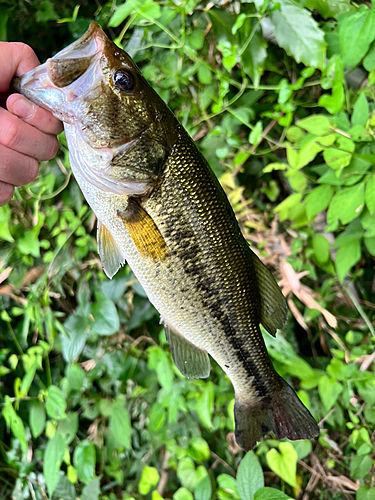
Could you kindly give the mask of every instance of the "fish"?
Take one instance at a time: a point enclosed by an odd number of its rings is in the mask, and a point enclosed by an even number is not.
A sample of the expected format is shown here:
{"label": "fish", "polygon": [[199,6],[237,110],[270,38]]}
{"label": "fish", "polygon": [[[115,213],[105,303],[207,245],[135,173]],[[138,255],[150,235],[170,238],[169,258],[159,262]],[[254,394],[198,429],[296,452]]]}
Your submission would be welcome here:
{"label": "fish", "polygon": [[236,442],[245,450],[250,450],[265,436],[272,432],[279,439],[313,439],[319,435],[319,426],[288,383],[276,372],[267,352],[260,325],[272,336],[284,326],[287,318],[286,301],[274,277],[251,249],[242,234],[232,208],[217,178],[191,138],[167,106],[145,79],[129,55],[109,39],[97,23],[92,22],[83,36],[38,67],[15,80],[12,86],[34,103],[50,111],[64,123],[72,171],[88,203],[97,217],[97,236],[98,252],[105,272],[110,279],[127,262],[160,315],[174,363],[183,375],[192,379],[208,378],[210,371],[210,356],[218,363],[233,384],[235,396],[234,413]]}

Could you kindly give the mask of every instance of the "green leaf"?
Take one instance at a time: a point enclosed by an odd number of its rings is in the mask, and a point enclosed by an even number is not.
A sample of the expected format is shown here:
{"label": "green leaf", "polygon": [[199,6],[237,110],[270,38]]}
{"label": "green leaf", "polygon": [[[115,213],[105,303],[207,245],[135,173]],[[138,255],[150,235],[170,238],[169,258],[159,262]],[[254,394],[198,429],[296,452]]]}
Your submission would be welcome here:
{"label": "green leaf", "polygon": [[311,10],[317,10],[321,16],[326,19],[331,18],[335,18],[338,14],[352,10],[354,10],[350,3],[350,0],[308,0],[304,5]]}
{"label": "green leaf", "polygon": [[138,486],[138,490],[141,495],[147,495],[152,488],[158,484],[160,477],[158,472],[156,468],[154,467],[145,466],[142,471],[140,479]]}
{"label": "green leaf", "polygon": [[239,497],[239,493],[238,493],[236,480],[234,477],[230,476],[227,474],[220,474],[217,478],[217,482],[220,489],[225,491],[222,492],[231,495],[227,497],[219,496],[219,498],[234,498],[238,499]]}
{"label": "green leaf", "polygon": [[255,495],[255,500],[289,500],[290,498],[289,496],[277,489],[269,487],[264,487],[257,491]]}
{"label": "green leaf", "polygon": [[327,262],[329,258],[329,243],[327,239],[322,235],[319,234],[313,237],[313,245],[314,253],[315,257],[320,264],[323,264]]}
{"label": "green leaf", "polygon": [[0,206],[0,240],[5,240],[10,242],[14,242],[14,240],[10,232],[10,228],[11,212],[9,206],[10,205]]}
{"label": "green leaf", "polygon": [[161,430],[165,422],[167,414],[166,409],[161,406],[160,403],[157,402],[152,405],[149,415],[149,429],[153,432],[157,432]]}
{"label": "green leaf", "polygon": [[80,498],[80,500],[98,500],[100,492],[100,482],[99,478],[93,478],[83,489],[82,494]]}
{"label": "green leaf", "polygon": [[212,496],[212,487],[210,479],[208,475],[207,475],[202,479],[200,480],[194,490],[194,496],[195,500],[211,500]]}
{"label": "green leaf", "polygon": [[60,479],[54,491],[54,497],[63,500],[77,500],[77,495],[73,484],[71,483],[66,475],[60,475]]}
{"label": "green leaf", "polygon": [[339,35],[340,50],[344,68],[355,67],[365,55],[369,48],[371,43],[375,38],[375,11],[364,6],[360,6],[362,7],[356,11],[343,14],[339,17],[338,31]]}
{"label": "green leaf", "polygon": [[302,62],[307,66],[311,66],[322,69],[325,64],[325,53],[326,45],[324,39],[324,34],[309,12],[293,0],[280,0],[280,10],[273,10],[270,15],[270,19],[274,27],[274,34],[279,45],[298,62]]}
{"label": "green leaf", "polygon": [[323,115],[314,115],[298,121],[297,125],[305,130],[310,133],[318,136],[323,135],[330,133],[330,123],[327,117]]}
{"label": "green leaf", "polygon": [[65,441],[67,445],[71,443],[75,437],[78,430],[79,423],[78,420],[78,414],[75,412],[69,412],[66,419],[60,421],[58,427],[58,432],[63,436]]}
{"label": "green leaf", "polygon": [[66,331],[66,335],[62,333],[60,335],[62,346],[62,351],[65,361],[69,363],[79,356],[83,350],[85,345],[87,334],[89,333],[92,322],[87,316],[76,314],[71,314],[64,324]]}
{"label": "green leaf", "polygon": [[24,455],[26,455],[28,447],[26,439],[26,434],[23,422],[21,418],[17,414],[14,409],[10,400],[9,396],[5,396],[5,405],[2,411],[2,413],[7,425],[11,430],[13,435],[19,442]]}
{"label": "green leaf", "polygon": [[333,191],[332,187],[328,185],[323,185],[317,187],[312,190],[310,194],[306,197],[305,201],[306,205],[306,213],[309,221],[313,220],[317,214],[327,208],[332,197]]}
{"label": "green leaf", "polygon": [[198,416],[201,421],[207,428],[211,429],[213,424],[212,423],[212,417],[214,402],[213,384],[210,382],[205,385],[205,386],[201,395],[197,399],[197,405],[196,409]]}
{"label": "green leaf", "polygon": [[62,435],[58,433],[48,442],[44,452],[44,461],[43,472],[47,487],[47,488],[51,497],[60,479],[60,469],[63,459],[65,451],[66,445]]}
{"label": "green leaf", "polygon": [[306,440],[301,440],[293,441],[293,447],[294,447],[296,451],[298,456],[298,460],[300,460],[304,458],[308,455],[309,455],[312,449],[312,443],[310,440],[304,439]]}
{"label": "green leaf", "polygon": [[60,389],[56,386],[51,385],[48,389],[48,394],[46,400],[46,409],[47,413],[50,417],[59,420],[67,417],[65,412],[67,405],[64,395]]}
{"label": "green leaf", "polygon": [[177,475],[182,485],[182,486],[193,492],[197,484],[197,475],[194,464],[193,460],[189,457],[183,457],[179,462],[177,468]]}
{"label": "green leaf", "polygon": [[173,496],[173,500],[194,500],[192,493],[184,487],[180,487]]}
{"label": "green leaf", "polygon": [[375,488],[370,488],[366,486],[362,486],[357,490],[356,495],[356,500],[374,500],[375,498]]}
{"label": "green leaf", "polygon": [[237,473],[237,485],[238,491],[242,500],[253,500],[255,494],[259,489],[264,487],[264,483],[263,472],[258,460],[253,451],[249,451],[240,462]]}
{"label": "green leaf", "polygon": [[364,184],[360,183],[352,187],[345,188],[338,192],[333,198],[330,204],[327,214],[327,222],[329,226],[329,230],[335,230],[339,219],[345,225],[360,215],[364,206]]}
{"label": "green leaf", "polygon": [[328,376],[324,375],[324,376],[320,377],[318,385],[319,393],[320,397],[325,408],[327,412],[333,407],[338,397],[343,389],[342,385],[338,382]]}
{"label": "green leaf", "polygon": [[119,319],[116,307],[113,302],[102,293],[96,293],[96,300],[91,309],[91,312],[94,318],[94,323],[92,326],[92,332],[101,335],[111,335],[118,332],[119,328]]}
{"label": "green leaf", "polygon": [[32,434],[35,439],[41,434],[43,430],[45,425],[46,417],[44,406],[41,402],[36,402],[31,405],[30,412],[29,421]]}
{"label": "green leaf", "polygon": [[94,445],[91,441],[83,440],[77,446],[74,451],[74,465],[77,470],[79,479],[86,484],[90,483],[90,481],[94,478],[95,472],[96,454]]}
{"label": "green leaf", "polygon": [[131,435],[132,431],[130,419],[128,412],[125,408],[121,400],[118,400],[113,404],[110,419],[110,431],[113,436],[119,444],[123,447],[127,449],[131,449]]}
{"label": "green leaf", "polygon": [[366,454],[367,455],[357,455],[351,460],[350,465],[350,476],[354,479],[361,479],[367,475],[370,471],[372,467],[373,462],[370,456]]}
{"label": "green leaf", "polygon": [[274,447],[266,453],[266,457],[267,463],[271,470],[277,474],[281,478],[290,485],[294,487],[297,487],[296,478],[297,452],[291,444],[287,442],[280,442],[279,445],[279,453]]}
{"label": "green leaf", "polygon": [[28,230],[30,231],[25,231],[24,236],[18,240],[17,245],[20,252],[25,255],[31,255],[34,257],[40,257],[40,244],[37,233],[32,230]]}
{"label": "green leaf", "polygon": [[55,11],[53,3],[52,3],[48,0],[44,0],[38,5],[38,9],[35,16],[36,16],[37,21],[42,22],[46,22],[55,20],[59,19],[59,17]]}
{"label": "green leaf", "polygon": [[[255,88],[259,86],[260,79],[264,71],[265,64],[267,57],[267,45],[263,38],[261,33],[259,29],[255,33],[247,48],[241,57],[245,73],[249,75],[252,81]],[[255,25],[255,19],[254,22]]]}
{"label": "green leaf", "polygon": [[209,447],[207,443],[203,438],[198,436],[195,436],[190,439],[188,448],[187,452],[195,461],[199,461],[208,460],[210,456],[210,451]]}
{"label": "green leaf", "polygon": [[327,76],[332,79],[332,95],[326,94],[322,95],[318,101],[318,105],[325,108],[329,113],[334,114],[338,113],[342,107],[344,100],[344,80],[342,63],[340,57],[335,55],[331,59],[327,66],[330,70],[330,72]]}
{"label": "green leaf", "polygon": [[198,71],[197,76],[198,74],[198,80],[204,85],[208,85],[211,83],[212,79],[212,74],[210,70],[206,67],[202,65],[200,65]]}
{"label": "green leaf", "polygon": [[353,126],[358,125],[365,127],[369,116],[369,108],[367,100],[363,91],[358,98],[354,106],[353,111],[352,117],[351,121]]}
{"label": "green leaf", "polygon": [[359,240],[354,240],[344,246],[340,247],[336,254],[335,263],[338,277],[340,282],[342,283],[347,274],[354,265],[360,260],[361,256],[361,249]]}
{"label": "green leaf", "polygon": [[341,170],[350,164],[352,158],[352,154],[348,152],[333,148],[328,148],[324,150],[323,155],[325,161],[328,166],[334,170]]}
{"label": "green leaf", "polygon": [[203,46],[205,41],[204,32],[200,29],[194,29],[192,33],[188,36],[188,43],[192,48],[196,50],[200,50]]}
{"label": "green leaf", "polygon": [[302,194],[300,193],[295,193],[291,195],[290,195],[274,209],[277,213],[278,211],[280,215],[280,220],[283,221],[289,217],[291,209],[292,209],[298,204],[299,204],[302,198]]}
{"label": "green leaf", "polygon": [[371,215],[375,213],[375,175],[373,175],[368,177],[366,181],[365,196],[365,202],[368,209]]}

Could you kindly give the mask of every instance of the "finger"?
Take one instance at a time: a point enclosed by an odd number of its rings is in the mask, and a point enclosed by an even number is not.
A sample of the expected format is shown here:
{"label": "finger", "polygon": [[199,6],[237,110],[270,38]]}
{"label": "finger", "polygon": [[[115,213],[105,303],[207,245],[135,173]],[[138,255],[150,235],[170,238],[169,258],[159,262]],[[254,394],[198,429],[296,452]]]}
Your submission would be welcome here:
{"label": "finger", "polygon": [[22,153],[28,156],[32,156],[40,161],[48,160],[52,158],[56,155],[58,148],[58,142],[55,136],[44,133],[15,116],[2,108],[0,108],[0,144],[20,153]]}
{"label": "finger", "polygon": [[39,107],[30,102],[28,99],[18,94],[12,94],[7,100],[7,109],[12,113],[22,119],[22,120],[38,129],[44,133],[56,135],[62,132],[63,128],[62,122],[55,118],[50,112]]}
{"label": "finger", "polygon": [[32,181],[36,178],[38,171],[38,161],[34,158],[25,155],[0,145],[0,182],[3,182],[17,186],[25,185]]}
{"label": "finger", "polygon": [[0,182],[0,206],[2,206],[6,204],[12,197],[14,193],[14,186],[11,185],[3,182]]}
{"label": "finger", "polygon": [[0,85],[0,92],[5,92],[9,90],[9,86],[11,81],[14,76],[20,76],[34,68],[40,64],[39,61],[31,47],[23,43],[17,42],[10,43],[4,42],[0,42],[0,66],[1,70]]}

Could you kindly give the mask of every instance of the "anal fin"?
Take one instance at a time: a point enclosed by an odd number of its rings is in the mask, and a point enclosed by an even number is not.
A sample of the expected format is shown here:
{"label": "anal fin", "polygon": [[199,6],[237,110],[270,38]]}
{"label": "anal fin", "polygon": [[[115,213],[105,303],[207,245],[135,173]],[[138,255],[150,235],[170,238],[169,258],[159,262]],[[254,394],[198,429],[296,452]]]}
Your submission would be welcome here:
{"label": "anal fin", "polygon": [[271,335],[275,336],[277,329],[283,328],[286,322],[288,309],[287,308],[285,297],[283,295],[281,290],[272,274],[251,249],[250,249],[253,266],[256,276],[260,299],[260,322],[263,326]]}
{"label": "anal fin", "polygon": [[117,244],[108,230],[100,221],[98,221],[97,232],[97,236],[98,252],[105,272],[108,277],[111,278],[113,277],[121,266],[125,264],[125,258],[119,248]]}
{"label": "anal fin", "polygon": [[165,328],[166,338],[169,344],[173,360],[178,369],[186,378],[193,379],[208,378],[210,371],[210,361],[207,352],[203,349],[197,347],[167,325],[165,324]]}

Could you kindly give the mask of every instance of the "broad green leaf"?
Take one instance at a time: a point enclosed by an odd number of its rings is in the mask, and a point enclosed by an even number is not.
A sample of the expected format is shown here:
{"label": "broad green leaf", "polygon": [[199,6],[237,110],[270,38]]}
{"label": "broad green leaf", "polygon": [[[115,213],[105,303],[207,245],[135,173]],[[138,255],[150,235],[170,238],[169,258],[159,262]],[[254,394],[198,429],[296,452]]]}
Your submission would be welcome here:
{"label": "broad green leaf", "polygon": [[330,230],[336,230],[337,225],[339,219],[343,224],[347,224],[355,218],[359,216],[364,207],[364,187],[363,183],[360,183],[352,187],[345,188],[338,192],[331,201],[327,214],[327,220]]}
{"label": "broad green leaf", "polygon": [[274,26],[274,34],[279,45],[298,62],[302,62],[307,66],[311,66],[322,69],[325,63],[325,53],[326,45],[324,39],[324,34],[316,22],[312,17],[311,13],[302,7],[298,3],[293,0],[280,0],[280,10],[272,10],[269,18]]}
{"label": "broad green leaf", "polygon": [[322,235],[318,234],[317,235],[313,237],[313,245],[314,253],[315,257],[320,264],[323,264],[327,262],[329,258],[329,244],[328,240]]}
{"label": "broad green leaf", "polygon": [[237,487],[241,500],[253,500],[257,490],[264,487],[264,483],[263,472],[258,460],[253,451],[249,451],[240,462],[237,473]]}
{"label": "broad green leaf", "polygon": [[54,497],[63,500],[77,500],[77,496],[74,485],[71,483],[66,475],[62,475],[54,491]]}
{"label": "broad green leaf", "polygon": [[153,404],[149,413],[149,429],[153,432],[157,432],[161,430],[165,422],[167,415],[166,409],[161,406],[160,403],[157,402]]}
{"label": "broad green leaf", "polygon": [[48,415],[52,418],[58,420],[66,418],[65,412],[67,405],[64,394],[57,386],[51,385],[48,389],[48,394],[46,400],[46,410]]}
{"label": "broad green leaf", "polygon": [[198,80],[204,85],[208,85],[211,83],[212,79],[212,74],[209,68],[206,67],[202,65],[200,65],[198,71],[197,76],[198,74]]}
{"label": "broad green leaf", "polygon": [[370,49],[367,54],[363,61],[363,65],[366,70],[370,72],[371,70],[375,70],[375,44],[373,43],[370,48]]}
{"label": "broad green leaf", "polygon": [[192,493],[186,488],[185,487],[181,487],[175,492],[173,496],[173,500],[194,500]]}
{"label": "broad green leaf", "polygon": [[138,490],[141,495],[147,495],[151,489],[157,485],[160,477],[158,472],[156,468],[154,467],[145,466],[142,471],[140,479],[138,486]]}
{"label": "broad green leaf", "polygon": [[66,444],[70,444],[73,440],[77,433],[79,425],[78,418],[78,414],[75,412],[68,412],[66,419],[60,421],[58,427],[58,431],[64,438]]}
{"label": "broad green leaf", "polygon": [[344,246],[341,246],[337,252],[335,262],[337,274],[341,283],[343,282],[347,274],[354,265],[360,260],[361,256],[361,249],[359,240],[354,240]]}
{"label": "broad green leaf", "polygon": [[87,440],[82,440],[74,450],[74,465],[77,470],[79,479],[86,484],[90,483],[91,480],[94,479],[95,471],[96,456],[95,447],[92,442]]}
{"label": "broad green leaf", "polygon": [[85,345],[87,334],[89,333],[92,322],[87,316],[76,314],[71,314],[64,324],[66,331],[66,336],[64,333],[60,333],[60,337],[62,345],[62,351],[65,361],[69,363],[79,356],[83,350]]}
{"label": "broad green leaf", "polygon": [[343,14],[339,17],[338,31],[339,35],[340,50],[344,68],[355,67],[365,55],[369,48],[371,43],[375,38],[375,10],[369,8],[363,5],[356,11]]}
{"label": "broad green leaf", "polygon": [[181,484],[190,491],[194,491],[197,484],[197,475],[194,464],[193,460],[189,457],[183,457],[179,462],[177,468],[177,475],[180,480]]}
{"label": "broad green leaf", "polygon": [[296,168],[300,169],[308,164],[314,160],[318,153],[323,150],[323,146],[317,142],[317,138],[314,137],[309,140],[305,141],[300,150],[298,154]]}
{"label": "broad green leaf", "polygon": [[80,498],[80,500],[98,500],[100,492],[100,482],[99,478],[93,478],[83,489],[82,494]]}
{"label": "broad green leaf", "polygon": [[277,213],[278,211],[280,215],[280,220],[283,221],[287,219],[290,215],[291,210],[298,204],[299,204],[302,198],[302,194],[300,193],[295,193],[290,195],[274,209]]}
{"label": "broad green leaf", "polygon": [[2,410],[2,413],[7,425],[11,430],[13,435],[19,442],[24,455],[26,455],[28,447],[27,445],[25,429],[22,419],[18,416],[12,405],[10,398],[6,394],[5,399],[5,405]]}
{"label": "broad green leaf", "polygon": [[293,441],[292,444],[297,453],[298,459],[299,460],[303,459],[304,458],[308,455],[309,455],[312,449],[312,443],[310,440],[304,439],[306,440],[301,440]]}
{"label": "broad green leaf", "polygon": [[40,244],[37,233],[33,230],[25,231],[24,236],[17,241],[17,245],[18,249],[22,254],[27,255],[31,255],[34,257],[40,257]]}
{"label": "broad green leaf", "polygon": [[298,121],[297,125],[305,130],[310,133],[318,136],[328,134],[330,131],[330,123],[327,117],[323,115],[315,115],[308,117]]}
{"label": "broad green leaf", "polygon": [[32,434],[35,439],[41,434],[43,430],[45,425],[46,417],[44,405],[40,402],[36,402],[31,405],[30,412],[29,421]]}
{"label": "broad green leaf", "polygon": [[327,185],[323,185],[314,188],[305,199],[306,209],[306,213],[309,221],[313,220],[318,213],[327,208],[331,199],[333,194],[333,190],[331,186]]}
{"label": "broad green leaf", "polygon": [[114,303],[102,293],[97,293],[95,302],[91,309],[92,316],[94,317],[94,322],[91,328],[91,331],[100,335],[111,335],[118,332],[119,326],[119,319],[116,307]]}
{"label": "broad green leaf", "polygon": [[356,500],[374,500],[375,498],[375,488],[370,488],[366,486],[361,486],[357,491],[356,496]]}
{"label": "broad green leaf", "polygon": [[332,78],[332,95],[326,94],[322,95],[319,100],[318,105],[325,108],[330,114],[335,114],[339,112],[342,107],[344,102],[344,79],[342,63],[340,57],[335,54],[331,59],[329,65],[328,65],[331,69],[329,76],[329,78]]}
{"label": "broad green leaf", "polygon": [[364,243],[366,248],[371,255],[375,257],[375,237],[371,237],[369,238],[364,238]]}
{"label": "broad green leaf", "polygon": [[255,33],[249,45],[246,50],[242,55],[242,59],[243,67],[244,71],[249,75],[252,81],[255,88],[259,86],[260,79],[264,71],[265,64],[267,57],[267,45],[259,29]]}
{"label": "broad green leaf", "polygon": [[188,36],[188,44],[193,48],[196,50],[200,50],[203,47],[205,38],[204,36],[204,32],[200,29],[194,29],[192,33]]}
{"label": "broad green leaf", "polygon": [[194,490],[194,496],[195,500],[211,500],[212,496],[212,487],[210,478],[207,473],[206,474],[202,479],[198,480],[198,484],[196,486]]}
{"label": "broad green leaf", "polygon": [[268,487],[264,487],[257,491],[254,498],[256,500],[292,500],[290,497],[281,491],[274,488]]}
{"label": "broad green leaf", "polygon": [[350,476],[354,479],[361,479],[364,477],[370,472],[373,462],[369,455],[365,454],[366,455],[357,455],[351,460],[350,465]]}
{"label": "broad green leaf", "polygon": [[328,148],[324,150],[323,155],[325,161],[328,166],[334,170],[341,170],[350,164],[352,158],[352,154],[348,152],[333,148]]}
{"label": "broad green leaf", "polygon": [[290,443],[286,442],[280,442],[279,445],[279,453],[274,447],[266,453],[266,457],[267,463],[271,470],[290,485],[294,487],[297,487],[296,478],[297,452]]}
{"label": "broad green leaf", "polygon": [[331,18],[335,18],[338,14],[352,10],[354,10],[350,3],[350,0],[308,0],[304,5],[311,10],[317,10],[321,16],[326,19]]}
{"label": "broad green leaf", "polygon": [[363,127],[366,125],[369,115],[369,108],[367,100],[363,91],[358,98],[354,106],[353,111],[352,117],[351,121],[353,126],[358,125],[362,125]]}
{"label": "broad green leaf", "polygon": [[325,408],[327,412],[333,407],[338,397],[343,389],[342,385],[338,382],[328,376],[324,375],[324,376],[320,377],[318,385],[319,393],[320,397]]}
{"label": "broad green leaf", "polygon": [[50,495],[51,497],[60,479],[60,467],[62,463],[65,451],[66,445],[64,439],[62,435],[57,432],[54,437],[48,442],[44,452],[44,461],[43,472],[46,483]]}
{"label": "broad green leaf", "polygon": [[128,450],[131,446],[131,435],[132,431],[130,419],[128,412],[125,408],[121,400],[117,400],[113,405],[110,417],[110,431],[113,436],[120,446],[124,447]]}
{"label": "broad green leaf", "polygon": [[372,175],[367,178],[366,182],[365,195],[365,202],[367,207],[370,214],[374,214],[375,212],[375,175]]}
{"label": "broad green leaf", "polygon": [[210,451],[209,447],[207,443],[203,438],[198,436],[195,436],[190,439],[188,448],[187,452],[194,460],[199,462],[204,460],[208,460],[210,456]]}
{"label": "broad green leaf", "polygon": [[295,171],[289,170],[286,174],[286,175],[293,190],[297,192],[304,192],[307,185],[307,179],[304,173],[300,171]]}
{"label": "broad green leaf", "polygon": [[217,478],[217,482],[220,489],[222,489],[221,490],[231,496],[220,496],[219,494],[219,498],[234,498],[239,499],[240,497],[238,492],[237,487],[236,479],[233,477],[227,474],[220,474]]}
{"label": "broad green leaf", "polygon": [[212,428],[212,416],[214,404],[214,400],[213,385],[210,381],[205,386],[201,395],[197,399],[197,403],[196,410],[199,418],[204,425],[208,428]]}

